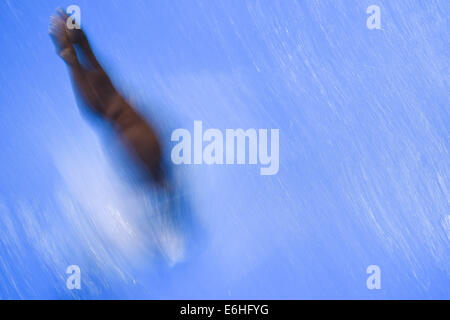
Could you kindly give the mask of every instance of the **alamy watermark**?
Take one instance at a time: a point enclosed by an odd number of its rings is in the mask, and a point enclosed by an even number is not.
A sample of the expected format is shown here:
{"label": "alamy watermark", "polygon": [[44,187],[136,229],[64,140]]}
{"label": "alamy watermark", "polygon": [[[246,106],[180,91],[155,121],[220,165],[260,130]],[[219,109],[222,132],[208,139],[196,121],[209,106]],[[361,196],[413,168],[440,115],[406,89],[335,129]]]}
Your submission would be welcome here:
{"label": "alamy watermark", "polygon": [[69,265],[66,270],[66,274],[67,274],[71,275],[67,278],[66,283],[66,285],[67,289],[71,290],[76,289],[80,290],[81,288],[81,270],[79,266],[77,265]]}
{"label": "alamy watermark", "polygon": [[279,167],[279,129],[270,129],[270,147],[268,142],[269,136],[268,129],[248,129],[244,131],[243,129],[226,129],[224,135],[220,129],[210,128],[203,132],[203,125],[202,121],[194,121],[193,136],[188,129],[179,128],[173,131],[171,137],[171,141],[178,143],[172,148],[171,155],[172,162],[177,165],[184,164],[188,165],[193,164],[199,165],[204,164],[210,165],[215,164],[224,164],[231,165],[235,164],[242,165],[247,163],[252,165],[261,164],[260,175],[274,175],[278,173]]}
{"label": "alamy watermark", "polygon": [[370,290],[378,289],[377,290],[381,289],[381,270],[379,266],[377,265],[371,265],[367,267],[366,272],[366,273],[370,275],[367,279],[366,284],[367,288]]}
{"label": "alamy watermark", "polygon": [[370,30],[377,29],[381,29],[381,11],[379,6],[375,5],[371,5],[367,8],[366,13],[371,15],[367,18],[366,24],[368,29]]}
{"label": "alamy watermark", "polygon": [[79,6],[75,5],[71,5],[67,7],[66,12],[69,17],[67,18],[66,25],[69,30],[76,29],[81,29],[81,10]]}

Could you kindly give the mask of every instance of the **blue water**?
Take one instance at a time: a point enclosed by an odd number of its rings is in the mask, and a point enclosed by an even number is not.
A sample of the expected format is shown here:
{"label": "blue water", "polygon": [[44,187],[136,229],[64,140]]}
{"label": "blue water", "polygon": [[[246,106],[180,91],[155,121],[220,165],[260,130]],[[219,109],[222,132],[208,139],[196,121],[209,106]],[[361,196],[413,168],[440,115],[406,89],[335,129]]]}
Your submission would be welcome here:
{"label": "blue water", "polygon": [[[159,0],[103,0],[51,1],[1,0],[0,5],[0,137],[0,298],[51,298],[74,299],[107,298],[183,299],[301,298],[386,299],[401,298],[450,298],[449,85],[449,1],[432,0],[247,1]],[[193,120],[202,120],[204,128],[275,128],[280,130],[280,169],[277,175],[261,176],[256,165],[172,166],[177,185],[177,212],[184,217],[178,225],[164,214],[164,196],[135,182],[131,168],[108,136],[107,129],[80,114],[65,65],[55,54],[47,32],[49,18],[57,6],[79,5],[82,23],[100,59],[124,94],[157,126],[168,154],[173,144],[169,136],[175,128],[193,129]],[[381,30],[369,30],[366,25],[368,5],[381,6]],[[81,270],[81,290],[68,290],[66,267],[77,264]],[[381,290],[368,290],[366,268],[376,264],[381,269]]]}

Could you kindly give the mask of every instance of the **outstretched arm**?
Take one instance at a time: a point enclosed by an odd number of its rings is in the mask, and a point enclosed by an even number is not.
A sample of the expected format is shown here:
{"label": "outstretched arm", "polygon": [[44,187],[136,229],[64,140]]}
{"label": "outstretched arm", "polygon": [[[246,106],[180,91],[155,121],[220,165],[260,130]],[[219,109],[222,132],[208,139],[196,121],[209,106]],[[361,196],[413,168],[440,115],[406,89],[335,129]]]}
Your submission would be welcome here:
{"label": "outstretched arm", "polygon": [[107,74],[98,62],[85,34],[82,29],[68,29],[66,23],[68,17],[62,10],[58,10],[56,15],[51,17],[49,31],[57,52],[66,63],[70,71],[76,93],[80,96],[84,106],[103,117],[113,124],[125,145],[144,167],[158,185],[164,186],[166,182],[161,161],[161,147],[157,136],[154,130],[145,120],[123,97],[115,88]]}

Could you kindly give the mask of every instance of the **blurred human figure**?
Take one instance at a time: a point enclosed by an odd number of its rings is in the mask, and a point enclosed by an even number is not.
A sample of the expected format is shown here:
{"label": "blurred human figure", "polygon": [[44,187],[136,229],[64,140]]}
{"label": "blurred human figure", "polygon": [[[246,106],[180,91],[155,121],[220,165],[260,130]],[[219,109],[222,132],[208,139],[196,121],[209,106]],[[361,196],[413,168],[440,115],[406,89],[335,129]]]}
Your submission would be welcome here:
{"label": "blurred human figure", "polygon": [[99,115],[111,123],[126,147],[134,157],[144,168],[150,179],[154,181],[159,187],[167,187],[167,178],[163,169],[161,144],[154,129],[124,98],[115,88],[109,77],[96,58],[85,34],[81,28],[68,29],[66,21],[69,17],[63,10],[58,9],[56,14],[50,18],[49,33],[54,43],[57,53],[68,65],[76,94],[80,97],[83,104],[80,108],[85,108]]}

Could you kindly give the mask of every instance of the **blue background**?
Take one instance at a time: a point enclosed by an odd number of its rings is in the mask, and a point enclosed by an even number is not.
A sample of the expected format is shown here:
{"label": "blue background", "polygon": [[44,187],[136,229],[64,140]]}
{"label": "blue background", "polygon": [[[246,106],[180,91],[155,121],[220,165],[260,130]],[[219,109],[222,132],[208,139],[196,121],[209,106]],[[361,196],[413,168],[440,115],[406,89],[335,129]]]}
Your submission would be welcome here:
{"label": "blue background", "polygon": [[[0,4],[0,137],[0,298],[146,298],[150,299],[245,298],[341,298],[345,299],[450,298],[449,121],[449,1],[428,0],[255,1],[145,0],[47,1],[2,0]],[[171,230],[157,212],[158,199],[146,202],[152,191],[143,190],[135,182],[118,152],[100,137],[105,128],[85,119],[78,110],[65,65],[56,55],[47,33],[48,22],[56,7],[77,4],[81,9],[81,21],[100,59],[122,92],[157,126],[168,154],[172,145],[169,134],[176,128],[193,129],[193,120],[203,120],[203,128],[280,128],[280,170],[276,176],[259,176],[259,166],[181,166],[173,169],[186,203],[179,211],[189,216],[189,229]],[[82,290],[66,289],[66,266],[78,264],[82,272]],[[366,267],[377,264],[381,270],[381,290],[366,289]],[[366,8],[373,3],[380,6],[382,30],[368,30]]]}

